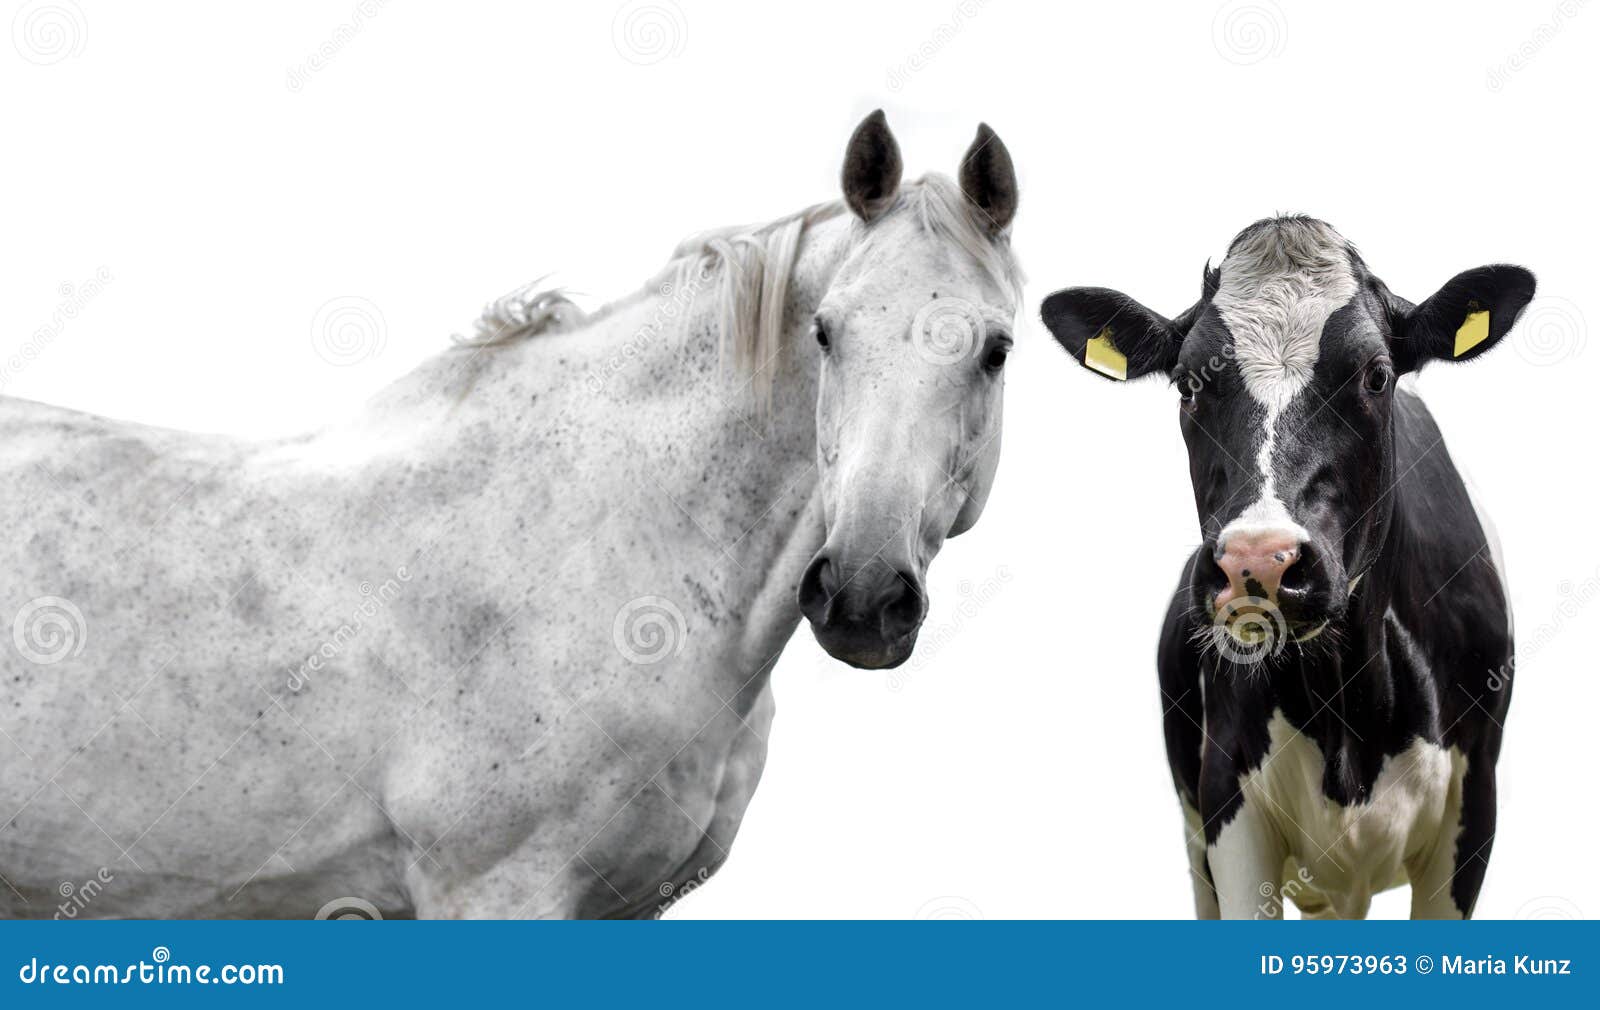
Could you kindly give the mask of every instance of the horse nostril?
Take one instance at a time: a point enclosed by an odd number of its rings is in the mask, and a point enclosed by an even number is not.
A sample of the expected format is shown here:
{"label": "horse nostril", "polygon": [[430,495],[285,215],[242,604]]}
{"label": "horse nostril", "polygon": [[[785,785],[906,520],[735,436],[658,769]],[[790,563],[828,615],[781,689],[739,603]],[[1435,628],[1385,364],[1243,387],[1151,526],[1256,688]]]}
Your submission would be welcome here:
{"label": "horse nostril", "polygon": [[836,570],[827,554],[819,553],[808,566],[801,579],[797,596],[803,615],[813,623],[826,624],[831,608],[831,603],[838,590]]}
{"label": "horse nostril", "polygon": [[905,572],[896,571],[885,596],[880,618],[883,635],[886,640],[895,641],[915,631],[925,616],[926,600],[919,581],[915,576]]}

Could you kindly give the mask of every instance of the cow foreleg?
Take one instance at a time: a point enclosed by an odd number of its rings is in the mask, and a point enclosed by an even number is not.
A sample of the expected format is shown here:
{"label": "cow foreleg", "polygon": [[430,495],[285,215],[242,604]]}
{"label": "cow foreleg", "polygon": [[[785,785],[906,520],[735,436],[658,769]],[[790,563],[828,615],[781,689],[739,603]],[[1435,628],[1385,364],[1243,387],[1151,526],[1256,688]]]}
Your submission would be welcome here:
{"label": "cow foreleg", "polygon": [[1220,913],[1216,889],[1208,866],[1203,823],[1197,810],[1185,798],[1182,802],[1185,824],[1186,846],[1194,895],[1196,919],[1219,919]]}
{"label": "cow foreleg", "polygon": [[1213,843],[1207,846],[1205,853],[1215,887],[1221,917],[1225,919],[1282,919],[1283,911],[1280,889],[1287,852],[1280,836],[1255,805],[1246,800],[1223,828]]}
{"label": "cow foreleg", "polygon": [[1470,918],[1483,882],[1495,832],[1496,818],[1496,783],[1493,759],[1457,757],[1445,808],[1441,836],[1423,864],[1412,874],[1411,919],[1453,919]]}

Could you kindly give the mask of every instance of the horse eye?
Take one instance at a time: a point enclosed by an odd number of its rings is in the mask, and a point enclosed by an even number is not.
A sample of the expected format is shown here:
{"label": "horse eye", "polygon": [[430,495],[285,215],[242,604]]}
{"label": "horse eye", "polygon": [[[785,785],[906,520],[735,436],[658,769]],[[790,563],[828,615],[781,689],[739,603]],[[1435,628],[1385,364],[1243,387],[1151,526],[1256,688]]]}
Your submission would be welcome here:
{"label": "horse eye", "polygon": [[1367,392],[1373,395],[1379,395],[1386,391],[1393,378],[1392,369],[1386,363],[1378,362],[1371,366],[1366,375],[1364,384]]}
{"label": "horse eye", "polygon": [[984,360],[984,367],[992,372],[997,372],[1003,368],[1007,360],[1009,351],[1005,346],[995,346],[986,353]]}
{"label": "horse eye", "polygon": [[825,324],[820,319],[815,321],[814,326],[816,340],[819,346],[826,351],[830,346],[830,341]]}

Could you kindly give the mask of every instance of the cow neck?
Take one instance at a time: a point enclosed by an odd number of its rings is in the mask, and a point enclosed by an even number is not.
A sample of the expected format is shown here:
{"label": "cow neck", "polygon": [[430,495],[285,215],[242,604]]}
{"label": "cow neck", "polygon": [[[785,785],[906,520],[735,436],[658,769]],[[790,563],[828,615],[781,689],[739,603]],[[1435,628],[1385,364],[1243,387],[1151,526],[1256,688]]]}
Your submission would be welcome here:
{"label": "cow neck", "polygon": [[1323,632],[1327,642],[1295,647],[1295,654],[1274,672],[1273,683],[1276,705],[1303,734],[1316,742],[1324,755],[1329,788],[1336,794],[1359,798],[1372,786],[1385,756],[1403,749],[1412,734],[1403,724],[1394,670],[1388,658],[1385,616],[1388,610],[1395,569],[1402,559],[1394,522],[1388,512],[1379,519],[1382,547],[1353,590],[1345,615]]}

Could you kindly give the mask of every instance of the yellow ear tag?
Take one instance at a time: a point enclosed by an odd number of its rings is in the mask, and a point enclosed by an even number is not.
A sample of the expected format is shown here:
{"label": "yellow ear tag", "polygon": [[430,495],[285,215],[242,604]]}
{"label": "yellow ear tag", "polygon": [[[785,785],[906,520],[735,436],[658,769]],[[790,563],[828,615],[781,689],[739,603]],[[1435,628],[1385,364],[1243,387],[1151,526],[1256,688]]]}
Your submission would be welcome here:
{"label": "yellow ear tag", "polygon": [[1123,381],[1127,380],[1127,360],[1124,354],[1116,349],[1110,338],[1113,331],[1108,327],[1102,329],[1099,334],[1086,343],[1084,353],[1084,365],[1113,379]]}
{"label": "yellow ear tag", "polygon": [[1490,314],[1486,309],[1470,313],[1455,335],[1454,356],[1458,358],[1487,339],[1489,334]]}

